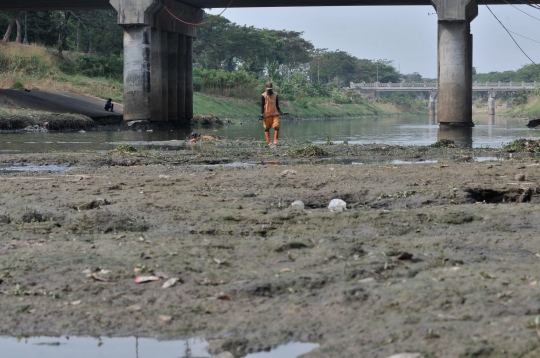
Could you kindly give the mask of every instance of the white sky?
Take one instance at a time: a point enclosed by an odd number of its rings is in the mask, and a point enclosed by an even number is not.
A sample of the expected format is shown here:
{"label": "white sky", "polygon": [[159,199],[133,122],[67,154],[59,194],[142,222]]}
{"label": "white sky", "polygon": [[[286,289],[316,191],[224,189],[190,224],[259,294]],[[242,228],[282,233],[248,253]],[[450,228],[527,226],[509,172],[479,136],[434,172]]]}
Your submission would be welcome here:
{"label": "white sky", "polygon": [[[262,28],[304,31],[304,38],[311,41],[316,48],[327,48],[331,50],[343,50],[359,58],[376,60],[381,59],[394,60],[394,65],[405,74],[416,72],[427,78],[435,78],[437,74],[437,16],[427,13],[435,13],[434,8],[429,6],[371,7],[312,7],[229,9],[222,15],[234,23]],[[471,31],[474,36],[473,63],[479,73],[494,71],[516,70],[530,62],[514,43],[502,27],[484,5],[479,5],[479,16],[471,23]],[[513,36],[533,61],[540,63],[540,20],[532,18],[509,5],[489,6],[497,16],[509,30],[537,41],[532,41],[516,35]],[[540,19],[540,12],[528,6],[517,6],[521,10]],[[213,9],[207,12],[214,14],[219,13],[223,9]]]}

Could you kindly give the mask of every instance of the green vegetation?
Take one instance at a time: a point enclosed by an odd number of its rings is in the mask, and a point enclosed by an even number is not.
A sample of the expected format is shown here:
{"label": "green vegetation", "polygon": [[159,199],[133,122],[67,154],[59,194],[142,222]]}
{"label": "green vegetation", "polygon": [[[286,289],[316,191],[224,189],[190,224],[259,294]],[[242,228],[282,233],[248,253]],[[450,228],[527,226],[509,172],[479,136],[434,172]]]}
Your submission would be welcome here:
{"label": "green vegetation", "polygon": [[[316,49],[313,44],[302,37],[303,32],[263,29],[237,25],[224,18],[220,18],[210,24],[199,27],[198,36],[194,44],[194,68],[195,112],[234,117],[255,115],[259,113],[258,103],[266,81],[273,81],[275,89],[280,95],[283,110],[298,116],[319,117],[376,115],[382,113],[394,113],[425,110],[415,95],[388,97],[373,101],[363,100],[355,92],[344,89],[350,82],[399,81],[401,75],[392,65],[392,61],[359,59],[345,52]],[[21,46],[22,36],[20,25],[25,12],[0,12],[0,28],[7,28],[0,44],[0,88],[63,90],[100,97],[110,97],[117,103],[123,103],[123,31],[116,24],[116,11],[40,11],[28,12],[28,39],[31,46]]]}
{"label": "green vegetation", "polygon": [[294,158],[301,157],[307,158],[305,157],[327,157],[331,154],[322,148],[322,147],[315,145],[310,144],[306,146],[301,148],[297,148],[290,151],[289,155]]}
{"label": "green vegetation", "polygon": [[521,152],[540,153],[540,140],[518,139],[510,143],[509,143],[503,147],[504,150],[510,152]]}
{"label": "green vegetation", "polygon": [[513,71],[495,72],[491,72],[484,74],[473,74],[473,81],[480,82],[499,82],[497,81],[506,82],[529,82],[540,81],[540,69],[538,66],[531,64],[522,66],[519,70]]}
{"label": "green vegetation", "polygon": [[430,145],[429,146],[429,147],[438,148],[456,148],[456,145],[454,141],[452,140],[446,139],[442,139]]}

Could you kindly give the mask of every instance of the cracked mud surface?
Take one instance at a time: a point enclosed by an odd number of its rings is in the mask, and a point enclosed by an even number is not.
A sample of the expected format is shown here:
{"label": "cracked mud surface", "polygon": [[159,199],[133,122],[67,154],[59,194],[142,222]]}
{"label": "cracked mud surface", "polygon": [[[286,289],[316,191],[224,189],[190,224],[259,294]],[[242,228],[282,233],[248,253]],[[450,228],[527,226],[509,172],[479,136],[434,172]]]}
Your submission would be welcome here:
{"label": "cracked mud surface", "polygon": [[[186,165],[241,160],[290,160],[284,147],[272,152],[247,145],[225,151],[226,158],[187,151],[156,155],[127,154],[61,153],[0,156],[2,164],[67,165],[77,167],[66,173],[0,172],[0,332],[5,335],[54,334],[212,336],[212,352],[229,351],[237,356],[292,340],[319,342],[322,346],[305,357],[386,357],[399,352],[420,352],[426,357],[539,357],[540,339],[534,329],[534,318],[540,314],[539,199],[540,166],[534,157],[477,163],[458,160],[465,155],[459,149],[454,152],[396,149],[391,156],[386,152],[332,146],[332,155],[356,159],[438,157],[440,162],[410,165],[378,164],[355,165],[294,163],[286,165],[214,166]],[[181,279],[175,286],[162,290],[163,280],[136,285],[134,278],[160,272]],[[333,198],[346,200],[348,211],[331,213],[326,207]],[[304,211],[289,207],[294,200],[304,201]],[[525,174],[525,181],[515,181],[515,174]],[[159,315],[172,317],[168,322],[158,319]]]}

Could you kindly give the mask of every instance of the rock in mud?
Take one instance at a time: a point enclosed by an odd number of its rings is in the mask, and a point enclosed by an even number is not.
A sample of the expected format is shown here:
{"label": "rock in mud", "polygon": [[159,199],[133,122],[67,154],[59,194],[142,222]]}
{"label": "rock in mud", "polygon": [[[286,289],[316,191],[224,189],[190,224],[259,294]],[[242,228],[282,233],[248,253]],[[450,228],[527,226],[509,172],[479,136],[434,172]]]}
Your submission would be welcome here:
{"label": "rock in mud", "polygon": [[525,181],[525,174],[519,173],[520,174],[516,174],[514,179],[517,181]]}
{"label": "rock in mud", "polygon": [[96,208],[100,208],[105,205],[109,205],[110,203],[108,200],[104,199],[95,199],[97,200],[93,200],[90,202],[82,204],[76,207],[78,211],[89,210],[95,209]]}
{"label": "rock in mud", "polygon": [[309,248],[310,246],[303,242],[290,242],[283,244],[276,248],[275,251],[278,252],[284,252],[288,251],[292,249],[298,249]]}

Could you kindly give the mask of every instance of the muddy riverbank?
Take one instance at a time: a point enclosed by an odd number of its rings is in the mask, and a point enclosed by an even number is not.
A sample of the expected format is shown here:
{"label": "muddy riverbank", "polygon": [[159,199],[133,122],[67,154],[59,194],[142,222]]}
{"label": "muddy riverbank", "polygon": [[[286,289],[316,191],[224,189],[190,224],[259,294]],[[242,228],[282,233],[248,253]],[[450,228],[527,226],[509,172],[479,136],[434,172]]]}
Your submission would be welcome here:
{"label": "muddy riverbank", "polygon": [[[309,146],[287,143],[272,152],[260,142],[221,142],[200,150],[186,150],[171,152],[121,150],[104,153],[58,153],[1,155],[2,167],[17,165],[58,166],[71,169],[66,172],[0,171],[0,334],[5,335],[158,335],[172,337],[199,336],[212,337],[212,354],[228,350],[237,357],[292,340],[318,342],[321,346],[306,357],[386,357],[399,352],[419,352],[425,357],[537,357],[540,353],[540,339],[535,331],[535,319],[540,313],[540,251],[537,240],[540,229],[540,164],[536,156],[489,150],[450,148],[370,146]],[[336,197],[348,202],[346,212],[330,212],[326,205]],[[161,276],[161,280],[135,284],[136,276]],[[179,279],[171,288],[161,288],[168,277]],[[294,200],[303,200],[304,210],[289,207]],[[325,165],[317,155],[339,161]],[[475,157],[492,158],[479,163]],[[341,165],[346,162],[375,164]]]}

